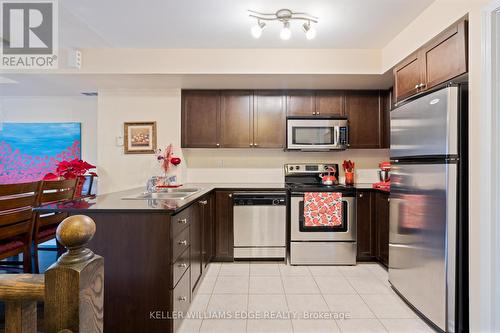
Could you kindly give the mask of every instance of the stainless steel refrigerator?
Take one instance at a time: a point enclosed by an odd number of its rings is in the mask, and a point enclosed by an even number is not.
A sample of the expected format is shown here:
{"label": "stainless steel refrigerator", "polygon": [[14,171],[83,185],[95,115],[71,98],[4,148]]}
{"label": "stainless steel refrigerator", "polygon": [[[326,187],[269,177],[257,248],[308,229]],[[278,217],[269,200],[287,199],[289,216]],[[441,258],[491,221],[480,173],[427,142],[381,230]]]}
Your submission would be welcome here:
{"label": "stainless steel refrigerator", "polygon": [[437,329],[447,332],[468,332],[468,273],[467,242],[468,227],[467,148],[467,85],[458,85],[443,88],[418,97],[405,103],[391,111],[391,143],[390,154],[392,163],[391,176],[389,253],[389,281],[398,294]]}

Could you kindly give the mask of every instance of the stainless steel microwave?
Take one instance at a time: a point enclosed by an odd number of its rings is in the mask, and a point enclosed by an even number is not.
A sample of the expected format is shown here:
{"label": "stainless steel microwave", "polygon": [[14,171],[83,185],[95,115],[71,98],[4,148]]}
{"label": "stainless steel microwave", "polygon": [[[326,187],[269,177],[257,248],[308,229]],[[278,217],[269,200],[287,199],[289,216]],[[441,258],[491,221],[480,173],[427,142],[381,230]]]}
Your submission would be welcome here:
{"label": "stainless steel microwave", "polygon": [[317,151],[336,150],[343,150],[348,148],[348,120],[344,118],[318,117],[311,118],[295,117],[289,117],[287,120],[287,150]]}

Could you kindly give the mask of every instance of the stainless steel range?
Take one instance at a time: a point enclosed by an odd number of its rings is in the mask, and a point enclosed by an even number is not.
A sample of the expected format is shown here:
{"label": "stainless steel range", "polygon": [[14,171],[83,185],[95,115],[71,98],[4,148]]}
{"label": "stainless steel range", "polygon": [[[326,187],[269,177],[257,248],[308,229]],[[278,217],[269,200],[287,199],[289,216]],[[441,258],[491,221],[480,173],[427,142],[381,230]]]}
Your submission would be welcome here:
{"label": "stainless steel range", "polygon": [[[355,189],[338,184],[338,164],[286,164],[285,169],[285,181],[288,192],[290,211],[289,215],[290,235],[290,261],[292,265],[356,265],[356,202]],[[304,197],[313,193],[338,193],[341,197],[341,208],[337,223],[332,225],[310,227],[306,225]],[[322,185],[320,175],[330,169],[334,171],[331,173],[337,177],[333,185]]]}

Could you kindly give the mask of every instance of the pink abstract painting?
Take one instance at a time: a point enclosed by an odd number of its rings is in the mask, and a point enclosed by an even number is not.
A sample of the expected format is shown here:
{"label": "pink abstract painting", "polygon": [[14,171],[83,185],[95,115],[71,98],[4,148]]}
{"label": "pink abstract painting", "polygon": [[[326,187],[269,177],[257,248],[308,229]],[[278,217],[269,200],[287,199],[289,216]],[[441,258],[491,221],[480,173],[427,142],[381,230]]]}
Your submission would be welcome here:
{"label": "pink abstract painting", "polygon": [[0,125],[0,184],[27,182],[41,180],[45,174],[55,171],[57,163],[63,160],[81,159],[81,128],[80,123],[4,123]]}

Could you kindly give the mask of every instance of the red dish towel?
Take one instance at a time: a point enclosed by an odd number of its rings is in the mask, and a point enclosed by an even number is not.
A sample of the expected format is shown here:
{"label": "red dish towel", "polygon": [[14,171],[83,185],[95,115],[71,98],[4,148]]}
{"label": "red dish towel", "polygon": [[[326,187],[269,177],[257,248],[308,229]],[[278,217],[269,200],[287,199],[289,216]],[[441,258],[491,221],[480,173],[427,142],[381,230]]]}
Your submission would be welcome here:
{"label": "red dish towel", "polygon": [[342,194],[337,192],[308,192],[304,194],[304,227],[336,227],[342,225]]}

